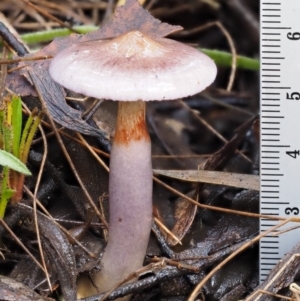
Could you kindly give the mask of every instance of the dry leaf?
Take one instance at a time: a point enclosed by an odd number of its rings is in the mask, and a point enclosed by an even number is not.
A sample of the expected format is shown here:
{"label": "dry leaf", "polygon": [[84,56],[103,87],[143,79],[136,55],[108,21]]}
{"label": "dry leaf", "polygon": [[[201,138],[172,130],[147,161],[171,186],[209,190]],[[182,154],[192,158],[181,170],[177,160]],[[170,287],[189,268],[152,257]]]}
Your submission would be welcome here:
{"label": "dry leaf", "polygon": [[5,301],[17,300],[20,301],[47,301],[54,300],[49,298],[43,297],[34,292],[33,290],[19,282],[18,282],[11,278],[0,275],[0,287],[1,295],[0,300]]}
{"label": "dry leaf", "polygon": [[158,175],[163,175],[168,177],[190,182],[201,183],[207,183],[234,187],[259,191],[260,184],[259,180],[259,176],[255,175],[243,174],[236,173],[215,171],[199,170],[154,170],[154,173]]}

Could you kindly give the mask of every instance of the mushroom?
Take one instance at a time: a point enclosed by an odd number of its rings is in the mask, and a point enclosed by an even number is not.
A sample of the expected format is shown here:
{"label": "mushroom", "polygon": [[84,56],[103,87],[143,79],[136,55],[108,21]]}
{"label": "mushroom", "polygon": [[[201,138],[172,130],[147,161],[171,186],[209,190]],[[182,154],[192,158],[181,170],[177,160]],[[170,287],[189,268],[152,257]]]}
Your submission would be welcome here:
{"label": "mushroom", "polygon": [[152,224],[152,183],[151,144],[145,121],[145,101],[155,100],[159,101],[176,99],[198,93],[204,89],[214,81],[216,74],[216,67],[213,61],[203,53],[191,47],[170,39],[164,38],[153,39],[139,31],[131,31],[110,40],[98,40],[75,44],[57,54],[51,62],[49,70],[52,78],[61,85],[73,91],[97,98],[119,101],[119,105],[116,128],[110,158],[109,197],[109,233],[108,242],[101,263],[101,271],[94,276],[94,282],[101,291],[105,291],[114,287],[131,273],[142,267]]}

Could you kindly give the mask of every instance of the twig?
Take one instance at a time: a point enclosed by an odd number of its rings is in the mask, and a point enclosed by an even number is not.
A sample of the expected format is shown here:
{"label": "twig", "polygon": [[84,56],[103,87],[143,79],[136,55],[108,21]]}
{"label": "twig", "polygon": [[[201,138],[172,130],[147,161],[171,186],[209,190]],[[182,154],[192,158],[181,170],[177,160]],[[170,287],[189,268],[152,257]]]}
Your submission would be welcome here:
{"label": "twig", "polygon": [[107,172],[109,172],[109,168],[102,159],[98,156],[94,150],[87,142],[80,133],[77,132],[77,135],[80,140],[83,144],[90,152],[100,164]]}
{"label": "twig", "polygon": [[[192,266],[187,264],[182,263],[177,260],[178,261],[171,259],[156,257],[156,256],[152,258],[151,257],[151,261],[156,262],[161,262],[162,260],[168,265],[176,267],[180,270],[185,270],[190,271],[193,273],[198,273],[200,269],[197,267]],[[184,258],[184,262],[185,261],[188,259]],[[197,260],[199,260],[198,258]]]}
{"label": "twig", "polygon": [[15,51],[19,56],[23,56],[28,53],[28,49],[26,49],[26,47],[14,36],[3,22],[0,22],[0,35],[5,43]]}
{"label": "twig", "polygon": [[164,232],[165,232],[170,236],[178,243],[181,245],[182,245],[182,243],[180,239],[161,222],[158,218],[154,217],[154,221],[158,224],[160,228],[164,230]]}
{"label": "twig", "polygon": [[5,64],[11,64],[26,61],[30,61],[41,60],[50,59],[54,57],[51,55],[47,55],[45,56],[29,57],[25,57],[13,59],[1,59],[0,61],[0,65]]}
{"label": "twig", "polygon": [[[44,151],[37,178],[35,185],[33,197],[33,201],[34,223],[36,232],[39,251],[41,258],[42,263],[45,271],[45,275],[47,280],[48,286],[50,291],[52,291],[52,287],[44,255],[43,248],[41,242],[40,233],[38,223],[38,221],[36,203],[36,199],[37,193],[42,176],[47,156],[48,152],[48,148],[47,141],[45,135],[45,134],[41,125],[39,125],[39,129],[41,133],[43,140],[44,147]],[[23,107],[27,110],[28,114],[30,111],[28,107],[27,107],[25,103],[23,103]]]}
{"label": "twig", "polygon": [[233,258],[250,246],[252,245],[263,237],[272,232],[276,229],[282,226],[290,221],[290,219],[287,219],[282,222],[274,226],[268,230],[255,237],[255,238],[251,240],[235,251],[224,260],[218,265],[209,272],[195,288],[189,297],[187,301],[194,301],[202,288],[207,281],[219,270],[227,263]]}
{"label": "twig", "polygon": [[66,24],[59,19],[52,15],[48,13],[42,9],[26,0],[20,0],[28,6],[32,8],[38,12],[42,15],[56,22],[62,26],[63,27],[65,27],[72,31],[72,32],[79,33],[79,32],[67,24]]}

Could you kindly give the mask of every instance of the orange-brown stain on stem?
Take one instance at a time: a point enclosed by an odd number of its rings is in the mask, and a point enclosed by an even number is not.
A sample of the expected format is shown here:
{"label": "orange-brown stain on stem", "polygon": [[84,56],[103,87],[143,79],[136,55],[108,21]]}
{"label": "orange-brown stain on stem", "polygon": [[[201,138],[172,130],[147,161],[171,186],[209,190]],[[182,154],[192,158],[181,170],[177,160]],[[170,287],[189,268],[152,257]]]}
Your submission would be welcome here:
{"label": "orange-brown stain on stem", "polygon": [[149,141],[150,139],[146,125],[145,120],[145,102],[141,101],[136,101],[134,102],[119,102],[119,106],[118,113],[116,129],[114,139],[114,143],[117,143],[125,145],[132,141],[145,140]]}

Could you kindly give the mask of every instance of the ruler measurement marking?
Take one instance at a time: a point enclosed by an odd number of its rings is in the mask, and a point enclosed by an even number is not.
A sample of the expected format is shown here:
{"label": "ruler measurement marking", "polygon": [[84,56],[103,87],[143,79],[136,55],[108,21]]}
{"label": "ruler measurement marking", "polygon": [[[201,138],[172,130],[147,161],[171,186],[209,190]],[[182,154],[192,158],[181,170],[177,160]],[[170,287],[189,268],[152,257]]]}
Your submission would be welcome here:
{"label": "ruler measurement marking", "polygon": [[278,142],[281,140],[277,139],[262,139],[262,141],[274,142]]}
{"label": "ruler measurement marking", "polygon": [[263,174],[261,175],[270,176],[284,176],[284,174]]}
{"label": "ruler measurement marking", "polygon": [[[297,67],[294,63],[300,50],[300,34],[299,23],[300,9],[299,0],[260,1],[260,16],[261,20],[260,41],[261,72],[260,77],[260,111],[261,115],[260,132],[261,149],[260,154],[260,213],[274,216],[273,220],[260,218],[260,231],[265,231],[278,224],[275,217],[282,216],[298,215],[295,210],[299,210],[300,206],[292,196],[300,194],[300,187],[297,183],[300,173],[300,143],[297,138],[300,132],[297,113],[300,106],[298,82],[298,72]],[[278,234],[276,236],[270,235],[261,239],[260,246],[260,281],[265,280],[269,273],[281,258],[293,247],[294,241],[288,233]],[[300,229],[291,230],[299,235]],[[283,229],[291,227],[289,225],[285,225]]]}
{"label": "ruler measurement marking", "polygon": [[277,133],[279,134],[275,133],[262,133],[262,135],[271,136],[278,136],[281,134]]}
{"label": "ruler measurement marking", "polygon": [[285,117],[283,116],[272,116],[266,115],[261,117],[265,118],[269,118],[282,119]]}
{"label": "ruler measurement marking", "polygon": [[263,249],[280,249],[278,247],[264,246],[260,247]]}
{"label": "ruler measurement marking", "polygon": [[276,240],[277,241],[271,241],[261,240],[262,243],[271,244],[277,244],[280,243]]}
{"label": "ruler measurement marking", "polygon": [[271,60],[277,59],[275,60],[282,59],[286,59],[283,57],[261,57],[264,59],[273,59]]}
{"label": "ruler measurement marking", "polygon": [[[276,204],[283,205],[289,205],[289,202],[283,202],[279,203],[281,202],[276,202]],[[268,204],[272,205],[275,203],[269,202],[261,202],[261,204]]]}
{"label": "ruler measurement marking", "polygon": [[261,88],[264,89],[291,89],[291,87],[272,87],[274,86],[270,87],[271,86],[267,87],[265,86]]}
{"label": "ruler measurement marking", "polygon": [[283,148],[287,148],[291,146],[281,145],[262,145],[262,147],[274,147],[272,148],[276,147],[281,148],[282,147]]}
{"label": "ruler measurement marking", "polygon": [[280,21],[262,21],[262,23],[271,24],[279,24],[282,22]]}
{"label": "ruler measurement marking", "polygon": [[293,28],[289,27],[262,27],[262,29],[285,29],[289,30]]}
{"label": "ruler measurement marking", "polygon": [[269,24],[279,24],[282,22],[280,21],[262,21],[262,23]]}

